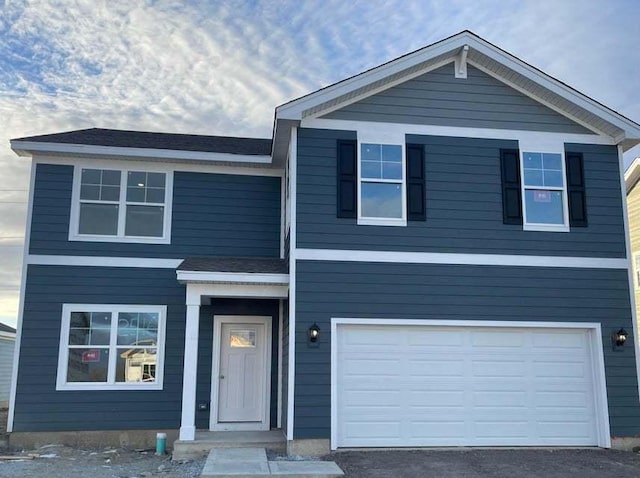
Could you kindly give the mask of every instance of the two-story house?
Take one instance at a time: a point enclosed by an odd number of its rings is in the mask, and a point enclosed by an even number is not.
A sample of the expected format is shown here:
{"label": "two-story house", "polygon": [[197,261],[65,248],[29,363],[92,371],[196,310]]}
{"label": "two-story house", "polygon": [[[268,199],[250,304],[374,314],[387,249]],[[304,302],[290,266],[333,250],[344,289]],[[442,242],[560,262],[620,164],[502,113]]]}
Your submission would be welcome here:
{"label": "two-story house", "polygon": [[640,126],[473,34],[466,31],[276,108],[272,140],[93,129],[15,139],[11,148],[33,161],[17,359],[9,423],[14,444],[57,433],[60,440],[97,435],[103,440],[132,441],[165,429],[182,444],[197,440],[199,431],[282,431],[291,453],[318,453],[342,447],[489,446],[623,446],[640,435],[636,337],[622,173],[622,153],[640,142]]}

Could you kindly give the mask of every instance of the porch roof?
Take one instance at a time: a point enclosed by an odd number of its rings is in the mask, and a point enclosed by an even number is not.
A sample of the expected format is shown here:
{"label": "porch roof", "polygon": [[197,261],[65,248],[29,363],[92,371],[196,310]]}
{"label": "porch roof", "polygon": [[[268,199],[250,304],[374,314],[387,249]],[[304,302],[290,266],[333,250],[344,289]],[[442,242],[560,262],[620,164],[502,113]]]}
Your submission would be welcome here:
{"label": "porch roof", "polygon": [[246,284],[272,284],[289,285],[288,265],[286,260],[277,258],[249,257],[228,257],[210,256],[208,257],[193,257],[187,258],[180,264],[176,270],[178,281],[182,283],[223,283]]}

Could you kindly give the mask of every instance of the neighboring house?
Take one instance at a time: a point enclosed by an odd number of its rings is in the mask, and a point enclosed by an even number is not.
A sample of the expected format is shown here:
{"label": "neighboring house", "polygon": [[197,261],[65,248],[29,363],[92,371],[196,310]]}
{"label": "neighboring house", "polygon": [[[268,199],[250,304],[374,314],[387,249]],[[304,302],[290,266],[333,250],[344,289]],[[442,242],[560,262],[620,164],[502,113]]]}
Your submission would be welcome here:
{"label": "neighboring house", "polygon": [[9,426],[15,443],[43,432],[98,431],[104,440],[121,441],[124,431],[167,430],[183,444],[197,439],[196,430],[283,430],[291,453],[320,452],[342,447],[469,446],[624,446],[640,435],[637,366],[621,154],[640,142],[640,126],[469,32],[464,32],[276,108],[273,139],[253,139],[92,129],[14,139],[12,149],[33,162],[19,335],[20,357],[14,381]]}
{"label": "neighboring house", "polygon": [[630,242],[631,254],[630,259],[632,264],[633,278],[632,284],[634,293],[635,301],[636,320],[640,316],[638,308],[640,307],[640,276],[638,275],[640,272],[640,188],[636,187],[640,178],[640,156],[630,164],[625,173],[626,198],[627,202],[627,211],[629,227]]}
{"label": "neighboring house", "polygon": [[[15,329],[0,322],[0,408],[5,408],[9,403],[11,380],[11,376],[13,364],[16,333]],[[1,427],[5,424],[0,424]]]}

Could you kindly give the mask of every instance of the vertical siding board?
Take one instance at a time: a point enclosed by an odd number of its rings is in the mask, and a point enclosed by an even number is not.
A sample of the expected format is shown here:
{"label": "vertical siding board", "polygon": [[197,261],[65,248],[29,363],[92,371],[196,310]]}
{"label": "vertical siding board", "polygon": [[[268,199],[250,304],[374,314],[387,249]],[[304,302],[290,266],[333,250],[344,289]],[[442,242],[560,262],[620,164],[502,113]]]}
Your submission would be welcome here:
{"label": "vertical siding board", "polygon": [[299,248],[349,249],[407,251],[607,257],[617,258],[625,257],[625,240],[619,181],[619,170],[616,147],[611,146],[566,144],[567,152],[582,152],[584,160],[584,173],[588,204],[589,226],[572,229],[568,235],[523,230],[521,225],[503,225],[503,212],[500,161],[500,149],[518,149],[517,141],[408,135],[407,143],[424,145],[426,152],[426,207],[430,215],[428,222],[411,222],[405,227],[357,226],[355,219],[336,218],[336,141],[340,139],[354,139],[356,132],[298,129],[297,243]]}
{"label": "vertical siding board", "polygon": [[[632,332],[629,292],[626,271],[612,270],[482,266],[354,263],[297,261],[297,321],[296,342],[295,438],[330,438],[330,321],[332,317],[407,319],[532,321],[555,322],[596,322],[601,324],[607,381],[612,436],[640,435],[640,413],[633,346],[626,347],[620,352],[614,352],[610,344],[610,334],[621,327]],[[315,321],[324,332],[320,348],[308,348],[306,341],[306,328]],[[636,339],[630,336],[630,344]]]}
{"label": "vertical siding board", "polygon": [[280,177],[233,175],[181,172],[174,172],[174,184],[171,244],[139,244],[125,243],[68,241],[73,175],[73,167],[64,165],[38,164],[36,171],[30,250],[32,254],[88,255],[105,256],[175,258],[212,255],[225,256],[247,256],[278,257],[280,252]]}
{"label": "vertical siding board", "polygon": [[396,86],[327,114],[322,117],[333,119],[467,127],[495,128],[539,131],[592,134],[589,130],[541,104],[472,66],[468,65],[468,78],[463,80],[454,78],[453,64],[449,64]]}

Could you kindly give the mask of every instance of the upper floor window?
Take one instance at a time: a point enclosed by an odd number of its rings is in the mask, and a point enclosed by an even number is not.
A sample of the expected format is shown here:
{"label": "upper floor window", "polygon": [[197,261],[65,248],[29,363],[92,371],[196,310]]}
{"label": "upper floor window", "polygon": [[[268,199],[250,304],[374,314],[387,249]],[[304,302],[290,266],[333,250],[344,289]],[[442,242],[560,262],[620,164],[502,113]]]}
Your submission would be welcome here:
{"label": "upper floor window", "polygon": [[400,221],[406,221],[404,200],[405,196],[404,189],[403,146],[397,145],[362,143],[360,151],[360,211],[359,220],[386,221],[393,223]]}
{"label": "upper floor window", "polygon": [[116,241],[129,242],[148,242],[169,243],[171,175],[165,172],[87,168],[79,168],[76,172],[70,234],[70,240]]}
{"label": "upper floor window", "polygon": [[562,153],[552,153],[530,152],[524,151],[522,155],[523,167],[524,208],[525,226],[567,226],[566,195],[566,189]]}
{"label": "upper floor window", "polygon": [[166,316],[166,306],[71,304],[64,304],[63,309],[57,383],[57,390],[119,389],[162,389],[164,335]]}

